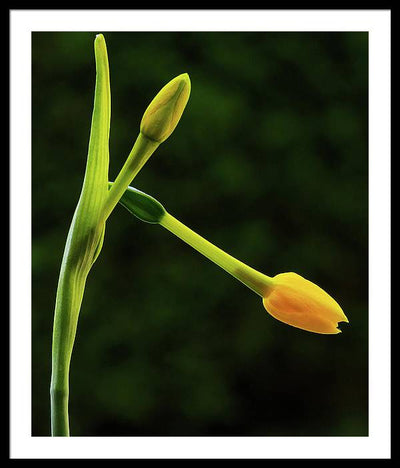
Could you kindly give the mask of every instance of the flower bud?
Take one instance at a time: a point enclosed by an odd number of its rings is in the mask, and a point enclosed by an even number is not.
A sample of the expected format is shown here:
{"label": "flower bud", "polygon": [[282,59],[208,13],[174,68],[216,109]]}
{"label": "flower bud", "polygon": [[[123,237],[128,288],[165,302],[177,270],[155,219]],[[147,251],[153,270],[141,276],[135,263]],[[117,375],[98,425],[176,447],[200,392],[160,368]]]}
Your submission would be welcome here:
{"label": "flower bud", "polygon": [[[158,224],[166,213],[164,208],[161,203],[149,195],[133,187],[129,186],[119,201],[119,203],[135,216],[142,221],[153,224]],[[112,186],[111,181],[108,186]]]}
{"label": "flower bud", "polygon": [[338,303],[320,287],[295,273],[282,273],[273,277],[273,285],[263,299],[264,308],[275,318],[285,323],[298,328],[316,333],[327,334],[336,334],[341,332],[337,327],[339,322],[349,322]]}
{"label": "flower bud", "polygon": [[152,140],[161,143],[169,137],[177,125],[182,115],[189,98],[191,86],[189,75],[185,73],[178,76],[165,85],[152,101],[146,110],[143,116],[140,127],[140,131],[143,135]]}

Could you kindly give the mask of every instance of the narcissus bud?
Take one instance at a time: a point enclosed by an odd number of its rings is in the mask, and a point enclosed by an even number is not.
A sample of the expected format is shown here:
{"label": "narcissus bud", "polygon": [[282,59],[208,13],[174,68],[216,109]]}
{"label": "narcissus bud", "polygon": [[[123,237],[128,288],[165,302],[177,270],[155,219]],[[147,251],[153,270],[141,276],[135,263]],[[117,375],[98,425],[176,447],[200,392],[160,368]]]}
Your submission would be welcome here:
{"label": "narcissus bud", "polygon": [[294,273],[285,273],[270,277],[252,268],[228,254],[199,235],[168,213],[160,203],[152,197],[132,187],[128,187],[119,202],[130,212],[143,221],[155,224],[159,224],[171,232],[262,297],[264,306],[273,317],[289,325],[311,332],[323,334],[339,334],[338,322],[349,322],[341,308],[332,297],[315,284]]}
{"label": "narcissus bud", "polygon": [[161,143],[169,137],[177,125],[182,115],[189,98],[191,86],[189,75],[186,73],[178,76],[165,85],[151,102],[143,116],[140,127],[140,132],[149,139],[159,143]]}
{"label": "narcissus bud", "polygon": [[275,318],[285,323],[298,328],[317,333],[324,334],[336,334],[341,332],[337,327],[339,322],[349,322],[338,303],[328,294],[318,286],[295,273],[282,273],[273,277],[273,285],[267,292],[263,300],[264,308]]}

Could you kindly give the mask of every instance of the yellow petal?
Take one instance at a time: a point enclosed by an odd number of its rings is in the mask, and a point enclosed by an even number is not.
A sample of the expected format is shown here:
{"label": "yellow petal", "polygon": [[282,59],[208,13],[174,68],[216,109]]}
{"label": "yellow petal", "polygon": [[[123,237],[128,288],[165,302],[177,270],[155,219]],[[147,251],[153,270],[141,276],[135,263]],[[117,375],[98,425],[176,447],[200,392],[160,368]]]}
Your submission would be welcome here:
{"label": "yellow petal", "polygon": [[328,334],[336,334],[341,332],[337,327],[339,322],[349,322],[338,303],[328,294],[318,286],[295,273],[284,273],[275,276],[273,279],[274,285],[263,299],[264,308],[275,318],[294,327],[317,333]]}

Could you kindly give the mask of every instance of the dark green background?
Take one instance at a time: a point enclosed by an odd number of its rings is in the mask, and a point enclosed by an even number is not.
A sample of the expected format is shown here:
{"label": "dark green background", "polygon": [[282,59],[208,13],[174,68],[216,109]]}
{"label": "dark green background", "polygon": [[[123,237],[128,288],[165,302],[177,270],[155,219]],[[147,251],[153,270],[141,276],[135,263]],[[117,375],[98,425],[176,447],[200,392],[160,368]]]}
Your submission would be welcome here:
{"label": "dark green background", "polygon": [[[174,216],[237,258],[270,275],[293,270],[324,288],[340,303],[350,321],[341,335],[328,336],[309,333],[280,323],[266,313],[259,297],[159,226],[143,224],[118,205],[108,222],[103,250],[88,278],[71,366],[70,410],[71,432],[75,436],[170,435],[364,436],[368,434],[368,133],[368,33],[104,33],[107,42],[111,72],[112,113],[110,148],[110,180],[116,177],[137,135],[140,119],[149,102],[166,82],[182,72],[189,72],[193,90],[182,119],[172,136],[159,148],[133,182],[136,187],[157,197]],[[85,167],[95,82],[93,42],[96,33],[34,33],[32,37],[32,196],[32,289],[32,435],[49,435],[49,395],[52,325],[57,281],[67,232],[80,192]]]}

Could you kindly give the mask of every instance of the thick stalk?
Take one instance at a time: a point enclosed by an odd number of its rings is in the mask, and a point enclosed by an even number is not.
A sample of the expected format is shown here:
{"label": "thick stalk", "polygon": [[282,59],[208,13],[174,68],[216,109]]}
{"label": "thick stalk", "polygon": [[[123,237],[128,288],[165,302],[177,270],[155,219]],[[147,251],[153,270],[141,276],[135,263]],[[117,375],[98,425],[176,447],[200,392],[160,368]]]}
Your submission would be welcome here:
{"label": "thick stalk", "polygon": [[100,251],[104,234],[104,223],[100,218],[104,201],[108,197],[109,134],[111,110],[111,102],[108,57],[104,38],[101,34],[96,36],[94,44],[96,67],[96,81],[93,111],[86,168],[81,194],[69,230],[63,257],[57,291],[54,320],[52,351],[52,371],[50,391],[51,397],[51,423],[53,436],[69,436],[68,414],[69,368],[86,278],[93,263]]}
{"label": "thick stalk", "polygon": [[69,268],[63,268],[61,272],[57,293],[53,332],[52,365],[52,374],[50,390],[51,400],[51,424],[52,436],[69,436],[68,406],[69,386],[69,371],[72,351],[76,333],[79,311],[81,306],[86,279],[86,275],[82,275],[80,270],[72,270]]}

